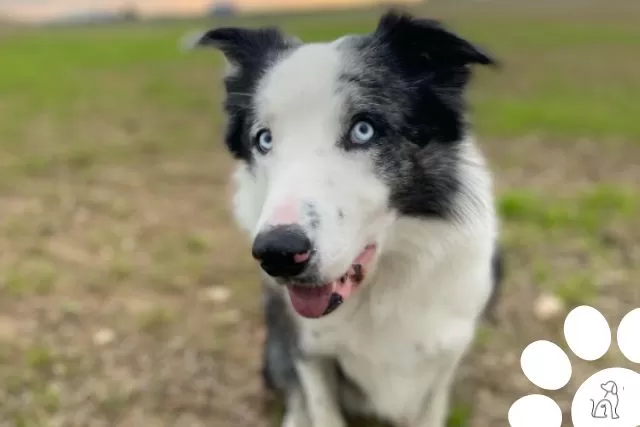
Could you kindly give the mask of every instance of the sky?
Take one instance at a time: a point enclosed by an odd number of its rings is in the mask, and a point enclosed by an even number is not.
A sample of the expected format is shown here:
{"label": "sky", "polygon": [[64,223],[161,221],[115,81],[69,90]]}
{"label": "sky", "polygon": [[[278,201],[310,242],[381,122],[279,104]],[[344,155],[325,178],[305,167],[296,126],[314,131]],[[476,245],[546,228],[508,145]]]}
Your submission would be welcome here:
{"label": "sky", "polygon": [[[216,2],[212,0],[94,0],[90,1],[84,0],[0,0],[0,14],[16,19],[35,21],[53,18],[79,12],[107,10],[116,10],[128,5],[135,5],[142,14],[162,14],[166,13],[185,14],[192,14],[204,11]],[[303,7],[359,5],[374,4],[380,0],[231,0],[240,10],[262,10],[276,8],[294,9]],[[408,3],[417,0],[395,0],[393,1]]]}

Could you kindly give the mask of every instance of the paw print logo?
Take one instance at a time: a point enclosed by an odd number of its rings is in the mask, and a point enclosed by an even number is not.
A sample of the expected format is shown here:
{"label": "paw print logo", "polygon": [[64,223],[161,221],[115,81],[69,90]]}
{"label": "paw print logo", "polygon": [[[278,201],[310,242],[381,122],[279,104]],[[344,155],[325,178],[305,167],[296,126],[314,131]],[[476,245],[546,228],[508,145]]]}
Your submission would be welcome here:
{"label": "paw print logo", "polygon": [[[571,409],[571,420],[574,427],[640,427],[640,374],[629,369],[612,367],[600,371],[591,376],[580,386],[573,399]],[[611,346],[612,336],[611,330],[604,316],[597,309],[587,306],[581,306],[571,311],[565,319],[564,328],[565,339],[572,352],[578,357],[586,361],[595,361],[604,356]],[[545,390],[558,390],[567,385],[572,375],[572,366],[566,353],[557,345],[548,341],[536,341],[528,346],[523,352],[521,358],[521,368],[528,379],[537,386]],[[562,423],[562,413],[560,407],[549,397],[539,394],[535,394],[520,398],[509,408],[508,419],[511,427],[560,427]],[[624,356],[633,363],[640,363],[640,308],[628,313],[621,322],[617,331],[617,343]]]}

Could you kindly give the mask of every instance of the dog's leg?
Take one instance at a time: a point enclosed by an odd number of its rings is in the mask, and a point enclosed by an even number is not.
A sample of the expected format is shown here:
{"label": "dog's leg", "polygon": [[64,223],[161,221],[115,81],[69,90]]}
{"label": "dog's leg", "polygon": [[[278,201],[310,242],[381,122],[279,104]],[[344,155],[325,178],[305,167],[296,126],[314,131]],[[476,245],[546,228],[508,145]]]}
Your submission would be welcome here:
{"label": "dog's leg", "polygon": [[308,413],[302,386],[297,371],[295,361],[297,353],[297,334],[294,323],[288,314],[285,301],[281,290],[265,281],[263,285],[265,300],[265,323],[267,327],[267,334],[264,348],[262,369],[264,384],[267,388],[275,392],[284,399],[285,412],[281,427],[310,427]]}
{"label": "dog's leg", "polygon": [[412,423],[409,427],[446,427],[449,411],[451,389],[457,364],[449,367],[440,374],[434,384],[425,402],[421,415],[416,422]]}
{"label": "dog's leg", "polygon": [[311,423],[311,427],[345,427],[346,424],[342,414],[338,401],[337,379],[335,367],[331,360],[320,358],[306,358],[296,360],[296,366],[304,392],[306,405]]}
{"label": "dog's leg", "polygon": [[282,427],[309,427],[310,423],[303,395],[301,389],[297,389],[292,391],[286,401],[286,409],[282,423]]}
{"label": "dog's leg", "polygon": [[420,421],[416,427],[445,427],[447,422],[449,407],[450,384],[441,384],[442,389],[434,390],[431,397],[427,411],[424,418]]}

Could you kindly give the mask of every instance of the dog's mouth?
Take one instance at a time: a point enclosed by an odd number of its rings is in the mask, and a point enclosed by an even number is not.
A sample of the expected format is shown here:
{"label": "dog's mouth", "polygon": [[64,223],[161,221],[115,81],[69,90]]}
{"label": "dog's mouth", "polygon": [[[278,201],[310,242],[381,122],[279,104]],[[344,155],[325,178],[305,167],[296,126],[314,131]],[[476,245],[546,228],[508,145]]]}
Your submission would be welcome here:
{"label": "dog's mouth", "polygon": [[334,281],[319,285],[314,286],[295,284],[288,284],[287,287],[290,299],[293,307],[298,314],[306,318],[319,318],[329,314],[338,308],[353,292],[363,281],[367,272],[367,268],[375,255],[376,249],[376,245],[367,245],[363,251],[358,255],[345,274]]}

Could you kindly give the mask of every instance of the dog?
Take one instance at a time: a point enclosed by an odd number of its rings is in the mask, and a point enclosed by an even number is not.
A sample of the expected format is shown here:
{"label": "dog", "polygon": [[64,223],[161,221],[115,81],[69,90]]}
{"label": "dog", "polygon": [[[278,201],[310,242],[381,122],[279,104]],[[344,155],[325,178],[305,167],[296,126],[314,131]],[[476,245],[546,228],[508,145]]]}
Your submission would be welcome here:
{"label": "dog", "polygon": [[608,381],[600,386],[605,392],[604,397],[596,403],[596,400],[590,399],[592,405],[591,416],[594,418],[605,418],[609,417],[612,419],[618,419],[620,418],[617,411],[619,404],[618,387],[616,383],[612,381]]}
{"label": "dog", "polygon": [[263,354],[264,384],[281,395],[285,401],[284,427],[343,427],[350,415],[373,417],[399,427],[445,427],[453,379],[463,356],[468,352],[479,323],[495,298],[502,275],[499,222],[495,207],[492,174],[474,138],[465,100],[474,65],[495,66],[498,62],[479,47],[445,27],[441,22],[389,9],[369,34],[352,34],[324,43],[305,43],[275,27],[242,28],[230,27],[213,28],[189,39],[190,47],[211,47],[221,51],[228,67],[224,76],[227,149],[235,160],[233,211],[238,224],[251,240],[253,257],[262,269],[267,334]]}

